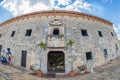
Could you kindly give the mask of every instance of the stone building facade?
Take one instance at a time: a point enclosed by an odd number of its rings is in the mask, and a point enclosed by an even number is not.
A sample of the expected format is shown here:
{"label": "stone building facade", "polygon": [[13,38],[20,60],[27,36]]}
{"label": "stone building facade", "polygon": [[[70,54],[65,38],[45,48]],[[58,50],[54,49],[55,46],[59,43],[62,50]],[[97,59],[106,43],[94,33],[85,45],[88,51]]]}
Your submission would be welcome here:
{"label": "stone building facade", "polygon": [[[67,73],[71,70],[72,66],[75,71],[78,71],[77,65],[87,64],[87,69],[89,70],[94,67],[100,66],[115,58],[119,56],[119,42],[116,34],[113,28],[113,24],[110,22],[95,16],[78,12],[71,11],[57,10],[52,10],[50,11],[45,11],[37,12],[19,16],[11,19],[1,24],[0,25],[0,48],[1,52],[5,49],[10,48],[13,54],[13,59],[12,61],[14,65],[24,67],[28,70],[30,69],[30,66],[35,65],[40,65],[40,69],[45,73],[52,71],[54,71],[58,73],[61,72]],[[42,48],[37,45],[41,42],[42,42],[46,44],[47,45],[45,49]],[[71,40],[75,42],[71,47],[66,43],[70,40]]]}

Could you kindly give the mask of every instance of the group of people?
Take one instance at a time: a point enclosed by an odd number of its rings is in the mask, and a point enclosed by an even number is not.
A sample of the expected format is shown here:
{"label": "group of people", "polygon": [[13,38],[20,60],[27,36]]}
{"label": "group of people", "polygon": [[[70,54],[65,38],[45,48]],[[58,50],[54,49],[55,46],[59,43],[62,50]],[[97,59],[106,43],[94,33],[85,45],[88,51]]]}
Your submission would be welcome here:
{"label": "group of people", "polygon": [[10,48],[7,48],[6,52],[4,49],[3,52],[1,55],[0,62],[4,64],[11,64],[12,56],[12,52],[11,54]]}

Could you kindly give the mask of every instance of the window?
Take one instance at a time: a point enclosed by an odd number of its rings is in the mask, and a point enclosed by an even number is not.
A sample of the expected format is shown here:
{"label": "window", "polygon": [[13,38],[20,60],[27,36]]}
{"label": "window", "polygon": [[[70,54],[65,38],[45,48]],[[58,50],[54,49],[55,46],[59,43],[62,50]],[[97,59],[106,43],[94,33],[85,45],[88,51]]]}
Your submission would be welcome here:
{"label": "window", "polygon": [[53,31],[53,35],[59,35],[59,29],[57,28],[56,27]]}
{"label": "window", "polygon": [[92,58],[92,52],[86,52],[86,60],[91,60]]}
{"label": "window", "polygon": [[113,33],[111,31],[111,35],[114,37]]}
{"label": "window", "polygon": [[104,57],[106,58],[108,56],[107,49],[104,49]]}
{"label": "window", "polygon": [[1,32],[0,35],[0,39],[2,35],[2,34]]}
{"label": "window", "polygon": [[118,46],[119,45],[115,44],[116,48],[116,50],[118,50]]}
{"label": "window", "polygon": [[31,36],[32,30],[33,29],[27,29],[26,32],[25,36]]}
{"label": "window", "polygon": [[98,31],[99,36],[102,37],[103,37],[102,32],[100,31]]}
{"label": "window", "polygon": [[81,29],[82,36],[88,36],[87,31],[86,29]]}
{"label": "window", "polygon": [[15,33],[15,31],[12,31],[11,37],[14,37]]}

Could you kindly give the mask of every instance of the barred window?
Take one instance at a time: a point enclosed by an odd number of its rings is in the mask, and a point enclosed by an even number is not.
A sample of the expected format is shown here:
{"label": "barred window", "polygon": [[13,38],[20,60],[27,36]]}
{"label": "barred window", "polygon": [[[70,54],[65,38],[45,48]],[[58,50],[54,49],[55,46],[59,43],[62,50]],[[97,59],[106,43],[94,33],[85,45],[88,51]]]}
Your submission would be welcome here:
{"label": "barred window", "polygon": [[113,32],[112,31],[111,34],[113,38],[114,36]]}
{"label": "barred window", "polygon": [[88,36],[87,30],[85,29],[81,29],[82,36]]}
{"label": "barred window", "polygon": [[86,60],[91,60],[92,58],[92,52],[86,52]]}
{"label": "barred window", "polygon": [[108,56],[107,49],[104,49],[104,57],[106,58]]}
{"label": "barred window", "polygon": [[14,37],[15,33],[15,31],[12,31],[11,37]]}
{"label": "barred window", "polygon": [[53,31],[53,35],[59,35],[59,29],[57,28],[56,27]]}
{"label": "barred window", "polygon": [[32,30],[33,29],[27,29],[26,32],[25,36],[31,36]]}
{"label": "barred window", "polygon": [[102,37],[103,37],[102,32],[100,31],[98,31],[99,36]]}

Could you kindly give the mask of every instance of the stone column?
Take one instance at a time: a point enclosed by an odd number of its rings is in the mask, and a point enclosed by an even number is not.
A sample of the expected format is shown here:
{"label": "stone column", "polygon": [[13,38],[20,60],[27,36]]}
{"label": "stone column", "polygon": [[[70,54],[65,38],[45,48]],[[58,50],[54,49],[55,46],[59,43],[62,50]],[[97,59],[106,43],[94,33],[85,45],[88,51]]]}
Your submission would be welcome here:
{"label": "stone column", "polygon": [[71,60],[70,56],[66,51],[65,53],[65,73],[69,73],[69,72],[71,69]]}
{"label": "stone column", "polygon": [[47,54],[45,52],[47,51],[44,51],[46,50],[42,51],[41,60],[41,70],[44,72],[42,73],[47,73]]}

